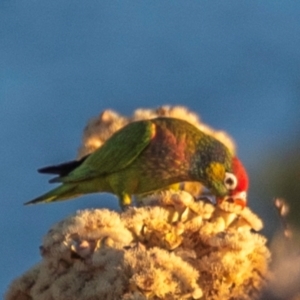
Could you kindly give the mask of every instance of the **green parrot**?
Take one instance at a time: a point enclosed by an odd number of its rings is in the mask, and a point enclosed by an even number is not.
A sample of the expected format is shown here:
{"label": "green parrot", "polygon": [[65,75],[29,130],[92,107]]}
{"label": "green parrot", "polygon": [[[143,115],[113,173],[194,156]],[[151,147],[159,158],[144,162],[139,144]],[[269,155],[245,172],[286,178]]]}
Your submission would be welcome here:
{"label": "green parrot", "polygon": [[49,183],[59,182],[61,185],[45,194],[24,204],[33,204],[41,202],[51,202],[65,200],[85,194],[100,192],[109,192],[118,196],[120,204],[123,209],[132,203],[131,195],[141,195],[160,190],[181,182],[198,181],[205,185],[217,197],[233,196],[237,195],[245,201],[246,191],[248,184],[247,174],[241,162],[229,152],[226,146],[213,137],[204,133],[191,124],[184,120],[166,117],[161,117],[153,119],[138,121],[130,123],[116,132],[99,148],[94,152],[77,161],[73,161],[54,166],[45,167],[39,170],[40,173],[58,174]]}

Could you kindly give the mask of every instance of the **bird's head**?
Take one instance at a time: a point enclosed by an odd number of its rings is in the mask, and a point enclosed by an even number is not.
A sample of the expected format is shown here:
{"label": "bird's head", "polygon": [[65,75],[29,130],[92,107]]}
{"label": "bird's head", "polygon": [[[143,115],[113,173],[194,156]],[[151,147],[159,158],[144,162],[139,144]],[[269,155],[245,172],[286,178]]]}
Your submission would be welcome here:
{"label": "bird's head", "polygon": [[208,168],[209,175],[210,179],[210,188],[214,193],[217,197],[217,203],[220,203],[224,201],[231,202],[235,203],[244,207],[247,203],[247,193],[249,182],[247,173],[242,163],[237,157],[233,157],[231,164],[231,171],[226,171],[225,166],[219,163],[212,163]]}

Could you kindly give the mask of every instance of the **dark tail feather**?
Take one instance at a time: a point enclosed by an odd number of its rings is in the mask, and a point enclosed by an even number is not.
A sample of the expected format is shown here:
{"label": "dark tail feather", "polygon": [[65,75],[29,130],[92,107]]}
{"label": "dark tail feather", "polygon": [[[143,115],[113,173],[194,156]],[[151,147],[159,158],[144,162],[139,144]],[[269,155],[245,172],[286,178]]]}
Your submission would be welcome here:
{"label": "dark tail feather", "polygon": [[88,157],[88,156],[89,155],[85,156],[79,160],[75,160],[64,163],[57,165],[52,166],[48,166],[38,169],[39,174],[40,173],[47,174],[56,174],[62,177],[66,176],[72,171],[82,164],[84,160]]}

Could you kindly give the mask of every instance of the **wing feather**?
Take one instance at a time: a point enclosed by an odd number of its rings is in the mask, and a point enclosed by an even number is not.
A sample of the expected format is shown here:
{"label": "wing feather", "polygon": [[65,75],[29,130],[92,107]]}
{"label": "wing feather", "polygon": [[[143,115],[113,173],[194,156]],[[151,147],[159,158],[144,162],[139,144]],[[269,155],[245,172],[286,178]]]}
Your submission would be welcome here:
{"label": "wing feather", "polygon": [[146,121],[138,121],[129,124],[114,134],[98,149],[87,157],[81,165],[66,176],[60,179],[61,182],[73,182],[85,180],[113,173],[123,169],[132,163],[149,144],[155,133],[155,124],[148,120]]}

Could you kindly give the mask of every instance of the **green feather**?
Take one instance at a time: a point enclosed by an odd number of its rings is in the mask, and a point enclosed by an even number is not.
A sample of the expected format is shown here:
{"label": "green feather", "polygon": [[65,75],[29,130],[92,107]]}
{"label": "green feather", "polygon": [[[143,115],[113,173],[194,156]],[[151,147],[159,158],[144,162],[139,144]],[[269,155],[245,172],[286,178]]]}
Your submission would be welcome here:
{"label": "green feather", "polygon": [[[232,157],[229,151],[221,142],[197,129],[196,127],[185,121],[172,118],[157,118],[155,119],[139,121],[131,123],[119,130],[98,149],[81,162],[61,164],[62,168],[67,167],[67,172],[63,169],[60,174],[65,175],[56,178],[51,182],[58,181],[63,185],[25,204],[64,200],[84,194],[99,192],[108,192],[116,194],[119,198],[122,207],[130,204],[132,195],[139,195],[166,188],[170,185],[185,181],[197,181],[203,183],[216,195],[223,195],[227,192],[222,179],[217,176],[222,173],[218,168],[218,173],[214,174],[215,170],[212,166],[217,165],[230,173]],[[43,169],[46,170],[58,170],[58,166]],[[74,165],[73,171],[68,169]]]}

